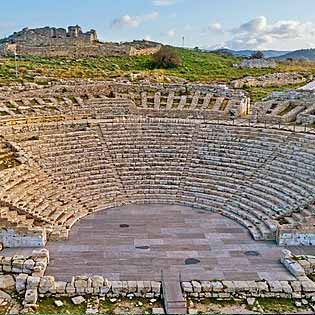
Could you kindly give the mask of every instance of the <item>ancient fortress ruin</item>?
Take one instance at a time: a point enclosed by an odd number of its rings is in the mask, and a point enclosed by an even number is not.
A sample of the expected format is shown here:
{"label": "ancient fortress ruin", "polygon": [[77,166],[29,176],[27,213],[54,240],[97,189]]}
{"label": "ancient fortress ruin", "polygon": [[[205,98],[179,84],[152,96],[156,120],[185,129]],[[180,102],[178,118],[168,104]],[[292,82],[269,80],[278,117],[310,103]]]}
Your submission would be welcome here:
{"label": "ancient fortress ruin", "polygon": [[62,28],[48,27],[32,29],[25,28],[0,41],[0,55],[6,56],[16,53],[19,55],[36,55],[46,57],[76,57],[97,56],[146,55],[152,54],[156,52],[160,49],[161,45],[159,44],[147,41],[135,41],[131,43],[103,43],[99,41],[95,30],[91,30],[87,32],[83,32],[80,26],[69,26],[67,30]]}
{"label": "ancient fortress ruin", "polygon": [[[48,87],[32,85],[1,89],[0,106],[0,220],[1,228],[0,239],[4,248],[0,262],[0,289],[17,291],[24,299],[24,307],[29,308],[36,304],[39,296],[100,296],[112,298],[135,296],[151,299],[163,297],[167,314],[186,314],[186,298],[255,298],[259,297],[305,299],[310,301],[315,295],[315,282],[307,276],[315,271],[314,259],[304,255],[296,257],[288,251],[282,252],[281,246],[299,246],[299,253],[309,246],[315,244],[315,130],[248,119],[251,105],[245,93],[218,85],[179,85],[175,84],[141,85],[107,82],[92,83],[73,81]],[[23,250],[23,255],[11,255],[17,247]]]}

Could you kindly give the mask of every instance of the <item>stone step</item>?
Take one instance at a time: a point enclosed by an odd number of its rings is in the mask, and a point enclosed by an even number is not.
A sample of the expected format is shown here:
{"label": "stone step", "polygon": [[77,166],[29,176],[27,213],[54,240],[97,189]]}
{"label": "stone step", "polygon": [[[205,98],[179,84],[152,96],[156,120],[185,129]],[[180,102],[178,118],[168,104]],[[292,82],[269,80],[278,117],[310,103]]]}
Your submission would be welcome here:
{"label": "stone step", "polygon": [[162,278],[165,278],[162,283],[165,309],[167,314],[187,314],[187,310],[186,301],[183,296],[182,290],[181,288],[179,278],[178,280],[174,280],[173,276],[168,279],[167,275]]}

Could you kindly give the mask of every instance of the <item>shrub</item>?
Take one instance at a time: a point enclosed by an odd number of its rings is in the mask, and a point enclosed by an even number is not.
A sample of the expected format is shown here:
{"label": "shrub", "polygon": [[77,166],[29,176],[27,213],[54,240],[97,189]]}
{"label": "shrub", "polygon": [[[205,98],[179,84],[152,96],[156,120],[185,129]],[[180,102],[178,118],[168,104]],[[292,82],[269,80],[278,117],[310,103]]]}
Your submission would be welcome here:
{"label": "shrub", "polygon": [[155,67],[168,69],[166,68],[174,68],[178,67],[182,65],[182,59],[180,55],[173,49],[169,47],[163,46],[158,52],[153,55],[153,60]]}
{"label": "shrub", "polygon": [[251,56],[251,59],[264,59],[264,55],[263,52],[259,51],[254,52]]}

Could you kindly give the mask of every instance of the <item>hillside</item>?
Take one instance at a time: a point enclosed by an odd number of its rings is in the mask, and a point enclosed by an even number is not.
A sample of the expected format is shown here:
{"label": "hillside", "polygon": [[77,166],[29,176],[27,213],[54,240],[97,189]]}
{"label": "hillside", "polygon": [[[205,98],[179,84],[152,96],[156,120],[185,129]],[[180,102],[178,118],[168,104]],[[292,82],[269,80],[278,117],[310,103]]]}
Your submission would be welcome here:
{"label": "hillside", "polygon": [[[213,51],[213,52],[231,55],[237,57],[249,57],[254,53],[257,51],[253,50],[242,50],[238,51],[229,49],[220,49]],[[289,53],[291,51],[286,51],[268,50],[263,50],[262,52],[266,58],[275,58]]]}
{"label": "hillside", "polygon": [[[101,80],[122,77],[129,78],[131,74],[136,74],[137,77],[148,76],[160,78],[162,81],[164,76],[175,76],[189,81],[216,82],[228,82],[234,79],[249,75],[261,75],[276,71],[269,69],[238,69],[233,67],[233,64],[237,63],[241,60],[232,56],[223,56],[218,54],[196,51],[185,49],[176,49],[183,59],[183,65],[177,68],[169,69],[156,69],[153,64],[152,56],[143,56],[131,57],[127,56],[119,57],[93,57],[76,59],[62,58],[21,57],[18,61],[20,75],[18,81],[35,81],[37,76],[55,78],[79,78]],[[3,60],[0,69],[0,83],[11,82],[17,81],[15,75],[15,63],[13,58]]]}
{"label": "hillside", "polygon": [[299,60],[297,59],[311,60],[315,60],[315,49],[304,49],[300,50],[294,51],[278,57],[275,59],[281,60],[290,59]]}
{"label": "hillside", "polygon": [[[80,78],[84,79],[101,80],[123,79],[133,81],[138,81],[149,78],[153,82],[176,82],[183,79],[191,82],[222,83],[228,83],[235,79],[241,78],[247,76],[259,76],[270,73],[279,72],[297,72],[301,71],[315,74],[315,63],[296,61],[292,62],[284,61],[280,63],[278,68],[274,69],[241,69],[233,67],[233,64],[240,62],[242,59],[232,56],[225,56],[215,53],[203,52],[186,49],[176,49],[183,61],[183,65],[177,68],[167,69],[158,69],[154,67],[152,56],[122,57],[94,57],[77,59],[61,58],[20,57],[18,61],[19,77],[15,77],[15,63],[14,58],[0,59],[0,85],[13,84],[17,82],[34,82],[42,84],[46,84],[50,81],[61,79]],[[277,88],[253,88],[248,90],[254,100],[260,99]],[[291,87],[282,87],[282,89]]]}

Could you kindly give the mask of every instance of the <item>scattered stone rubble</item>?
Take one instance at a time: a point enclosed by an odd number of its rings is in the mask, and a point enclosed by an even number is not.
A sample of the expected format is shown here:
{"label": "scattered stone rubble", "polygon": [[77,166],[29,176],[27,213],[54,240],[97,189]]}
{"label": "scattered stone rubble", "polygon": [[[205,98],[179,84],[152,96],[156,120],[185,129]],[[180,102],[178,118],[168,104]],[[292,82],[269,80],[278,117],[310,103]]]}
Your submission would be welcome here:
{"label": "scattered stone rubble", "polygon": [[238,88],[259,87],[274,87],[287,85],[300,84],[306,82],[308,78],[302,74],[292,72],[288,73],[279,73],[269,74],[258,77],[249,76],[238,80],[232,81],[233,88]]}
{"label": "scattered stone rubble", "polygon": [[245,59],[239,64],[234,65],[235,67],[240,68],[247,68],[251,69],[256,68],[260,69],[261,68],[276,68],[277,66],[277,64],[275,60],[269,59]]}
{"label": "scattered stone rubble", "polygon": [[285,92],[273,92],[266,98],[262,101],[254,104],[252,110],[252,114],[253,120],[258,122],[269,121],[267,122],[275,121],[287,123],[295,122],[299,124],[303,124],[307,125],[314,124],[315,120],[315,104],[314,106],[315,95],[314,91],[292,90]]}

